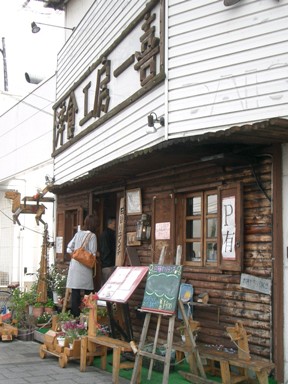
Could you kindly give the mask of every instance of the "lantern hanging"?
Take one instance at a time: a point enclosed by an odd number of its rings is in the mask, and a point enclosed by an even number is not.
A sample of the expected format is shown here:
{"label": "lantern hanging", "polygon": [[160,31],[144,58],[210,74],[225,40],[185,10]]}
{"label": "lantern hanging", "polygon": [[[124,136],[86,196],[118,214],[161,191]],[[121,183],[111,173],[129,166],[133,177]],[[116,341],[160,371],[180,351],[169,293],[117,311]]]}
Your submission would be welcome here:
{"label": "lantern hanging", "polygon": [[141,217],[141,218],[138,222],[137,220],[136,233],[136,239],[139,241],[145,241],[150,240],[151,232],[151,220],[150,215],[146,214],[142,214]]}

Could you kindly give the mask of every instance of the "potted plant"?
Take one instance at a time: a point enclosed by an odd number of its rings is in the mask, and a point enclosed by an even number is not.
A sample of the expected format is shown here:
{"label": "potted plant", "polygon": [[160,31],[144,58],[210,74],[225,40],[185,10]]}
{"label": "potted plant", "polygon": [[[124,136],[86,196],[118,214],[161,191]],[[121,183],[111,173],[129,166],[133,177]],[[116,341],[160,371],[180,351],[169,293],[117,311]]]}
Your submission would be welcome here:
{"label": "potted plant", "polygon": [[66,270],[62,269],[59,268],[52,264],[49,269],[48,271],[47,278],[48,292],[49,290],[52,292],[53,296],[53,301],[56,305],[57,304],[61,298],[65,296],[66,284],[67,278],[67,274]]}
{"label": "potted plant", "polygon": [[74,316],[71,314],[70,309],[69,311],[63,312],[58,313],[57,316],[57,331],[59,331],[63,332],[63,331],[62,327],[65,322],[69,321],[74,320]]}
{"label": "potted plant", "polygon": [[53,300],[50,297],[44,305],[44,309],[45,313],[50,314],[50,316],[53,312],[54,306],[55,305]]}
{"label": "potted plant", "polygon": [[50,313],[44,312],[42,315],[37,318],[37,326],[43,328],[45,327],[46,328],[51,326],[51,319],[52,317]]}
{"label": "potted plant", "polygon": [[43,314],[44,310],[44,304],[40,302],[35,302],[33,305],[33,310],[32,308],[33,315],[36,319],[37,318]]}
{"label": "potted plant", "polygon": [[73,320],[69,320],[62,323],[62,330],[65,334],[66,338],[67,338],[69,343],[69,347],[72,348],[75,340],[80,340],[81,336],[87,334],[87,329],[86,324],[82,323],[77,323],[77,322]]}
{"label": "potted plant", "polygon": [[18,339],[25,340],[33,340],[34,333],[36,320],[29,312],[29,301],[31,298],[29,292],[23,292],[18,288],[13,290],[11,300],[12,322],[18,329]]}

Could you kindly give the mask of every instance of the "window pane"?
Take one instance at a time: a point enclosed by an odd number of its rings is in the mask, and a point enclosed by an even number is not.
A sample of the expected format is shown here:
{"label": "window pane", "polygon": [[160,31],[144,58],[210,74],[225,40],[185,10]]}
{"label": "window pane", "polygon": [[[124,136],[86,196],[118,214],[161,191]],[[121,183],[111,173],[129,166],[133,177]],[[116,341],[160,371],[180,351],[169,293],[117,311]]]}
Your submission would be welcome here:
{"label": "window pane", "polygon": [[216,214],[217,212],[217,195],[208,195],[207,198],[207,213],[210,214]]}
{"label": "window pane", "polygon": [[206,260],[212,262],[216,262],[217,260],[217,243],[207,243],[206,248]]}
{"label": "window pane", "polygon": [[213,238],[217,237],[217,218],[210,218],[212,219],[207,219],[207,230],[206,228],[207,234],[207,238]]}
{"label": "window pane", "polygon": [[201,237],[201,221],[199,220],[187,220],[186,225],[186,238],[191,239],[196,237],[197,238]]}
{"label": "window pane", "polygon": [[188,198],[187,201],[187,209],[186,216],[201,215],[201,198],[200,196],[198,197]]}
{"label": "window pane", "polygon": [[192,243],[186,243],[186,261],[200,261],[201,259],[201,243],[199,242],[194,242]]}

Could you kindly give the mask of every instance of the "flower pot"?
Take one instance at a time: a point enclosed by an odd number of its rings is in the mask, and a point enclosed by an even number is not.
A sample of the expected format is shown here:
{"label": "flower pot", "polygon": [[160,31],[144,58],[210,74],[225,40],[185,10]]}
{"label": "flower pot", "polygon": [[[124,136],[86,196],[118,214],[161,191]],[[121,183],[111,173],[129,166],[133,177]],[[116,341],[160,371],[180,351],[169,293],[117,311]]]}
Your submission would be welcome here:
{"label": "flower pot", "polygon": [[34,329],[18,329],[18,334],[17,339],[23,341],[33,341],[34,339]]}
{"label": "flower pot", "polygon": [[57,341],[59,346],[64,347],[65,345],[65,337],[57,337]]}
{"label": "flower pot", "polygon": [[53,296],[53,302],[56,304],[58,304],[58,293],[55,291],[52,292]]}
{"label": "flower pot", "polygon": [[52,315],[53,313],[53,308],[49,307],[45,307],[45,313],[50,314]]}
{"label": "flower pot", "polygon": [[42,315],[44,311],[44,307],[43,306],[41,307],[33,307],[33,316],[37,318],[41,316],[42,316]]}

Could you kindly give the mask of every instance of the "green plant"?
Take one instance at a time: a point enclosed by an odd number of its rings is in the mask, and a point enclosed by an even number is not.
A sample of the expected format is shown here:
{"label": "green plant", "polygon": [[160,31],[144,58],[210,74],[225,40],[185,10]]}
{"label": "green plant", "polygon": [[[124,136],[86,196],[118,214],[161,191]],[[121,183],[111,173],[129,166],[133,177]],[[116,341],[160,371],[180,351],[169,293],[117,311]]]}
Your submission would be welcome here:
{"label": "green plant", "polygon": [[52,315],[51,317],[51,315],[45,312],[44,311],[43,315],[39,316],[37,319],[37,324],[46,324],[50,322],[51,320]]}
{"label": "green plant", "polygon": [[65,294],[67,278],[67,275],[66,270],[60,268],[52,264],[49,269],[47,275],[47,280],[48,290],[55,291],[56,291],[59,296],[63,297]]}
{"label": "green plant", "polygon": [[33,283],[29,291],[24,292],[23,294],[26,300],[27,304],[32,305],[37,301],[38,294],[37,293],[37,284],[35,283]]}
{"label": "green plant", "polygon": [[50,297],[44,305],[44,307],[49,308],[53,308],[54,307],[54,303],[52,299]]}
{"label": "green plant", "polygon": [[100,317],[105,318],[107,315],[107,308],[105,307],[97,307],[97,317]]}
{"label": "green plant", "polygon": [[32,305],[36,308],[39,308],[44,306],[44,303],[40,302],[36,302]]}
{"label": "green plant", "polygon": [[34,316],[30,315],[28,311],[29,300],[30,296],[29,296],[28,292],[23,292],[18,288],[13,290],[11,299],[12,321],[19,328],[27,329],[31,329],[35,327],[35,320]]}
{"label": "green plant", "polygon": [[58,321],[62,322],[63,320],[63,322],[66,321],[73,320],[74,318],[74,316],[72,315],[70,311],[66,311],[68,312],[62,312],[58,314]]}

